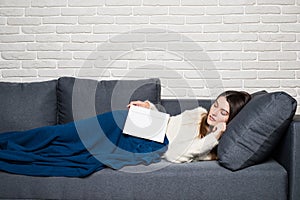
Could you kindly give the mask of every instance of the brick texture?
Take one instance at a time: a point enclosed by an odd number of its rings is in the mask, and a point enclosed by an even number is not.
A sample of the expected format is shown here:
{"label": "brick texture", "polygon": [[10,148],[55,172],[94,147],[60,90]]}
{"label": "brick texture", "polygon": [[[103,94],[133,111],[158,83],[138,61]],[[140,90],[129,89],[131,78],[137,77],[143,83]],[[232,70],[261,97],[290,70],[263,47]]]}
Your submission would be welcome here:
{"label": "brick texture", "polygon": [[[0,0],[0,81],[36,81],[47,80],[63,76],[72,76],[96,79],[131,79],[159,77],[162,83],[162,98],[213,98],[212,94],[216,91],[232,89],[253,92],[261,90],[274,91],[285,91],[293,96],[300,103],[300,8],[299,1],[291,0],[213,0],[209,1],[189,0],[93,0],[87,1],[73,0]],[[300,113],[300,106],[296,113]]]}

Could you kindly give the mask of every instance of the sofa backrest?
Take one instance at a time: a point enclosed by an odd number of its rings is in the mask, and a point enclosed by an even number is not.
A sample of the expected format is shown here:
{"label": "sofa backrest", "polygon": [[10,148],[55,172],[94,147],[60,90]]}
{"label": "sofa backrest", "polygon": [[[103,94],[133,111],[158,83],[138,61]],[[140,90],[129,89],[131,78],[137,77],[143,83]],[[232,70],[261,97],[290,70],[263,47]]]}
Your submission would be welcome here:
{"label": "sofa backrest", "polygon": [[53,80],[49,81],[29,83],[12,83],[0,82],[0,120],[1,118],[0,127],[0,133],[14,131],[18,131],[30,129],[43,126],[52,125],[57,124],[57,103],[56,92],[57,80]]}
{"label": "sofa backrest", "polygon": [[149,100],[157,105],[161,103],[160,95],[161,89],[159,78],[134,80],[103,80],[99,81],[95,80],[70,77],[62,77],[57,80],[53,80],[40,82],[24,83],[16,83],[0,82],[0,133],[6,132],[26,130],[49,125],[62,124],[75,120],[82,119],[113,110],[126,109],[127,104],[133,100]]}
{"label": "sofa backrest", "polygon": [[165,111],[166,112],[170,114],[172,116],[182,113],[183,111],[192,109],[197,107],[200,106],[208,110],[209,110],[210,107],[212,103],[212,100],[206,99],[183,99],[163,99],[162,98],[161,103]]}
{"label": "sofa backrest", "polygon": [[102,80],[100,81],[88,79],[83,79],[71,77],[62,77],[58,79],[57,95],[58,101],[58,123],[63,124],[75,120],[77,120],[93,116],[113,110],[124,110],[129,102],[133,100],[148,100],[156,104],[160,104],[161,102],[160,96],[161,90],[160,80],[158,78],[134,80]]}

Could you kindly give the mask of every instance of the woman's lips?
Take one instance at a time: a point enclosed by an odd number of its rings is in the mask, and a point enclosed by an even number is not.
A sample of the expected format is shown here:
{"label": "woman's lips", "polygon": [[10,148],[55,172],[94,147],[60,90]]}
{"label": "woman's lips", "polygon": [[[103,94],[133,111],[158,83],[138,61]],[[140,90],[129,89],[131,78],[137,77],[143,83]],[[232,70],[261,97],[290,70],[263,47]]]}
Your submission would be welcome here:
{"label": "woman's lips", "polygon": [[210,115],[209,116],[209,120],[214,121],[216,120]]}

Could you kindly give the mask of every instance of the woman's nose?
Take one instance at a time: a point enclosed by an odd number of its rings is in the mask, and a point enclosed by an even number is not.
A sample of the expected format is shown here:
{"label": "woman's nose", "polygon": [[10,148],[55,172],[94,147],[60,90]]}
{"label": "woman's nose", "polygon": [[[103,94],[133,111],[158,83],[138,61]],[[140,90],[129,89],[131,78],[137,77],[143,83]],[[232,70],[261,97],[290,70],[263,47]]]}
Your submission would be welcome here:
{"label": "woman's nose", "polygon": [[217,110],[213,110],[212,114],[213,116],[217,116],[218,111]]}

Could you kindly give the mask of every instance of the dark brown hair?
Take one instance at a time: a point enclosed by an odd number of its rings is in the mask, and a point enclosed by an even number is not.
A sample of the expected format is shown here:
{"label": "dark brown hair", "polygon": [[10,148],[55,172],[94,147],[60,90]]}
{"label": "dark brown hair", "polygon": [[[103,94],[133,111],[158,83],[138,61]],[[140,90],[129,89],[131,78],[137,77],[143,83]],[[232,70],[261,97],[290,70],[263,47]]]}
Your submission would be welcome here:
{"label": "dark brown hair", "polygon": [[[226,99],[229,104],[229,117],[227,123],[228,124],[236,115],[243,107],[244,105],[248,103],[251,98],[251,95],[246,92],[242,91],[237,91],[229,90],[220,94],[217,98],[217,99],[222,96],[226,98]],[[199,137],[201,138],[205,136],[209,131],[209,126],[207,123],[207,121],[208,113],[202,114],[199,131]]]}

